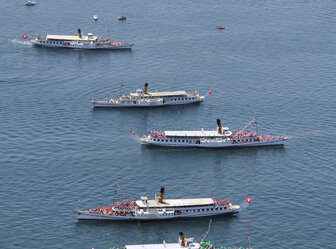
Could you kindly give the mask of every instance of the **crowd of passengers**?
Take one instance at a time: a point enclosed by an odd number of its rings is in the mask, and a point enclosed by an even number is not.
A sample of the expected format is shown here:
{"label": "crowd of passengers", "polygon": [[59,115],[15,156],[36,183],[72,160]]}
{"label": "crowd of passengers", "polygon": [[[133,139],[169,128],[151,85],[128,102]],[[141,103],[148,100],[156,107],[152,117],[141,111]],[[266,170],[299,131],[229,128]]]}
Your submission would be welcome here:
{"label": "crowd of passengers", "polygon": [[[241,138],[245,138],[256,137],[256,141],[262,142],[267,141],[274,141],[284,139],[284,136],[273,136],[269,135],[257,136],[257,132],[238,132],[230,136],[233,138],[231,139]],[[241,142],[245,142],[243,139]]]}
{"label": "crowd of passengers", "polygon": [[149,134],[149,136],[154,137],[165,137],[165,132],[164,132],[160,130],[159,132],[156,130],[155,129],[153,133],[152,129]]}
{"label": "crowd of passengers", "polygon": [[213,199],[216,204],[225,205],[229,205],[230,203],[230,201],[224,200],[226,199],[222,200],[218,200],[218,201],[215,199]]}
{"label": "crowd of passengers", "polygon": [[89,209],[89,213],[102,214],[109,215],[128,216],[134,216],[134,212],[132,212],[135,206],[135,201],[124,201],[124,202],[117,203],[119,202],[114,203],[111,207],[110,205],[103,207],[98,206],[98,208],[94,209]]}

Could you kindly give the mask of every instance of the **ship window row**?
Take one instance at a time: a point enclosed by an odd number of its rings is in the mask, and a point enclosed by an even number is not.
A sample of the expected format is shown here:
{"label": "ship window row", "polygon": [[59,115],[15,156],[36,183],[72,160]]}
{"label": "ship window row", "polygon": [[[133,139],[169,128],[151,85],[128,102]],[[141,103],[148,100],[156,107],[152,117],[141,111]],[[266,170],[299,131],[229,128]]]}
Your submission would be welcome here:
{"label": "ship window row", "polygon": [[61,42],[57,42],[47,41],[38,41],[41,43],[56,44],[63,44]]}
{"label": "ship window row", "polygon": [[154,137],[153,141],[156,141],[161,142],[159,141],[164,142],[175,142],[175,143],[177,142],[181,143],[180,142],[184,143],[187,142],[185,143],[192,142],[192,140],[177,140],[173,139],[175,140],[169,139],[155,139]]}
{"label": "ship window row", "polygon": [[[162,213],[164,214],[160,214],[160,216],[170,216],[174,214],[171,213]],[[138,216],[142,217],[146,217],[148,215],[144,214],[139,214]]]}
{"label": "ship window row", "polygon": [[204,209],[199,209],[195,210],[197,209],[190,210],[186,210],[186,213],[191,212],[199,212],[203,211],[201,212],[207,211],[211,211],[209,210],[214,211],[216,211],[226,209],[226,207],[222,208],[224,207],[219,207],[221,208],[214,208],[208,209],[210,208]]}
{"label": "ship window row", "polygon": [[234,140],[234,142],[252,142],[255,140],[253,139],[238,139]]}
{"label": "ship window row", "polygon": [[194,97],[190,98],[180,98],[170,99],[171,101],[174,100],[174,101],[181,100],[191,100],[196,98]]}

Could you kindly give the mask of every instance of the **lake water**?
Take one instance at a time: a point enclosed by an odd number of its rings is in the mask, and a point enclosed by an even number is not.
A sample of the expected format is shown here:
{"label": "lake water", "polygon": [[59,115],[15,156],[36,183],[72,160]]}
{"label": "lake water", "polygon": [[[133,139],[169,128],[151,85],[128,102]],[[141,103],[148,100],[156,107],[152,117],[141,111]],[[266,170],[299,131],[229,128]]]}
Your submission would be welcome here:
{"label": "lake water", "polygon": [[[138,199],[143,195],[153,198],[162,186],[166,186],[166,198],[208,197],[229,199],[233,204],[240,204],[250,195],[253,200],[251,206],[235,216],[215,217],[208,238],[220,246],[266,248],[336,248],[335,204],[336,174],[335,166],[336,104],[336,2],[328,0],[199,1],[87,1],[38,1],[34,7],[24,6],[20,0],[2,2],[0,16],[1,29],[0,46],[0,225],[1,229],[0,248],[110,248],[118,245],[148,243],[175,242],[181,230],[188,237],[200,238],[207,229],[209,218],[157,222],[101,222],[78,222],[73,212],[80,198],[80,208],[111,204],[114,199]],[[199,149],[143,148],[129,131],[134,130],[140,136],[155,128],[166,129],[215,128],[217,118],[221,118],[223,124],[233,129],[241,127],[252,118],[253,113],[257,114],[259,129],[262,133],[285,134],[292,137],[284,147],[215,150]],[[149,90],[177,90],[198,91],[203,95],[212,87],[214,92],[200,105],[146,109],[94,110],[89,102],[92,96],[96,98],[117,97],[121,80],[125,80],[124,93],[136,90],[149,81]],[[35,35],[58,34],[58,22],[62,34],[76,34],[78,28],[99,36],[108,26],[112,40],[135,43],[133,51],[87,51],[33,47],[20,37],[25,33],[32,39]],[[115,193],[115,179],[119,179],[121,188]],[[122,23],[116,18],[124,14],[129,18]],[[216,25],[224,25],[227,29],[220,31],[216,29]],[[91,16],[95,14],[100,16],[96,23]]]}

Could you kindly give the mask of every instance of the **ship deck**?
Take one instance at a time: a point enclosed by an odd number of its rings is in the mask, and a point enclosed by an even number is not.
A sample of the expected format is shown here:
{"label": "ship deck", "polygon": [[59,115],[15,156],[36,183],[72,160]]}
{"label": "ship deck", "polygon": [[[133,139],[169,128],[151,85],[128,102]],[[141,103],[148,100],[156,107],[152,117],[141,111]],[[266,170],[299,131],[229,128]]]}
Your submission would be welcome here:
{"label": "ship deck", "polygon": [[161,97],[165,96],[169,97],[178,96],[186,96],[187,94],[187,92],[185,91],[168,91],[166,92],[149,92],[146,94],[143,95],[146,97]]}
{"label": "ship deck", "polygon": [[163,203],[159,203],[155,200],[148,200],[146,205],[142,200],[138,200],[136,201],[136,205],[141,208],[154,208],[183,207],[198,206],[202,206],[213,205],[214,203],[213,199],[211,198],[196,198],[194,199],[165,199],[164,198]]}
{"label": "ship deck", "polygon": [[[208,131],[204,130],[194,131],[179,131],[175,130],[177,131],[164,131],[166,137],[226,137],[226,135],[224,134],[218,133],[218,131]],[[230,128],[226,127],[221,128],[224,130],[228,130]]]}
{"label": "ship deck", "polygon": [[91,36],[90,38],[87,36],[82,36],[82,38],[79,38],[79,36],[67,35],[47,35],[46,38],[48,40],[57,40],[74,41],[93,41],[97,40],[98,37],[96,36]]}

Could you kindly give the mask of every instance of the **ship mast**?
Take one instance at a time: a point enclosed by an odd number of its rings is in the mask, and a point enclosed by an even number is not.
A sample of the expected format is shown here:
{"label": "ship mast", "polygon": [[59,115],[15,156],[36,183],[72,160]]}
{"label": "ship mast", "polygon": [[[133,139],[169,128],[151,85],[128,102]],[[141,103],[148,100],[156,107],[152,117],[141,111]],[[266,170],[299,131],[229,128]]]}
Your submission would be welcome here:
{"label": "ship mast", "polygon": [[59,35],[61,35],[60,27],[60,23],[58,21],[57,23],[58,27]]}
{"label": "ship mast", "polygon": [[178,75],[176,75],[173,82],[172,87],[172,92],[174,89],[175,83]]}
{"label": "ship mast", "polygon": [[256,125],[256,132],[258,136],[258,126],[255,112],[254,115],[254,121]]}
{"label": "ship mast", "polygon": [[121,80],[121,82],[119,94],[119,98],[120,98],[123,85],[124,85],[124,80]]}

